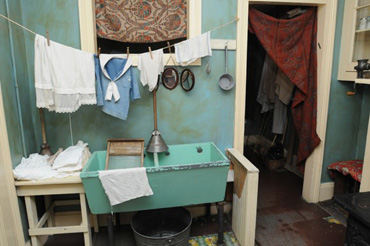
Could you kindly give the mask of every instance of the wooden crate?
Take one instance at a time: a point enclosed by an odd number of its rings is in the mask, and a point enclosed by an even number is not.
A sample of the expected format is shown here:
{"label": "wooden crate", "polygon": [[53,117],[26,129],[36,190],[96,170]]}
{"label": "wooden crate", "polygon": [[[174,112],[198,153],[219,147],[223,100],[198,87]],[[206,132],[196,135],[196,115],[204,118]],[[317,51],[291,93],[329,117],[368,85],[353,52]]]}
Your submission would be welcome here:
{"label": "wooden crate", "polygon": [[126,139],[119,138],[115,139],[108,139],[107,142],[107,147],[106,162],[105,169],[108,170],[109,168],[109,163],[110,157],[117,156],[134,156],[132,157],[139,156],[140,158],[140,165],[138,166],[142,167],[143,166],[144,154],[144,139]]}

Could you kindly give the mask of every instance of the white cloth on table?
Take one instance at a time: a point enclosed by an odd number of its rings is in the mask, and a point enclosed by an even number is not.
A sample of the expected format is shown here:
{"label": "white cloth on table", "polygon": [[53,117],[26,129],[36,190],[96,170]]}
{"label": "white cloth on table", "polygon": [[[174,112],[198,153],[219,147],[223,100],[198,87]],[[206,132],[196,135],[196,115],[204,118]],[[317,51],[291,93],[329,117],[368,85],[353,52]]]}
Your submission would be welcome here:
{"label": "white cloth on table", "polygon": [[95,68],[93,54],[69,47],[50,40],[50,46],[48,46],[46,38],[36,34],[35,41],[35,77],[36,99],[36,106],[39,108],[46,108],[50,111],[55,111],[59,113],[69,113],[74,112],[82,105],[89,105],[96,104],[95,77]]}
{"label": "white cloth on table", "polygon": [[83,166],[86,162],[86,154],[89,158],[90,154],[90,153],[88,149],[87,148],[87,143],[83,143],[83,141],[79,140],[77,144],[75,146],[71,146],[66,149],[61,153],[58,156],[55,160],[52,166],[53,169],[58,171],[59,172],[72,172],[80,170],[82,170]]}
{"label": "white cloth on table", "polygon": [[193,38],[183,41],[174,45],[175,47],[175,53],[177,62],[181,64],[182,65],[188,65],[199,58],[201,58],[207,56],[212,56],[212,52],[210,40],[210,31],[207,32]]}
{"label": "white cloth on table", "polygon": [[138,168],[119,169],[99,171],[99,178],[111,205],[112,206],[140,197],[153,195],[153,192],[149,184],[145,167]]}
{"label": "white cloth on table", "polygon": [[35,153],[30,155],[29,158],[22,158],[21,163],[17,165],[13,171],[14,177],[19,180],[32,180],[45,179],[55,177],[59,176],[57,171],[52,169],[50,165],[48,165],[48,160],[49,156],[45,155],[45,156]]}
{"label": "white cloth on table", "polygon": [[143,53],[138,55],[138,68],[140,71],[140,80],[143,86],[144,86],[148,85],[149,89],[149,91],[153,91],[156,86],[157,86],[158,79],[158,75],[163,72],[164,68],[163,53],[163,49],[159,49],[159,50],[152,51],[152,54],[153,58],[152,58],[149,52]]}

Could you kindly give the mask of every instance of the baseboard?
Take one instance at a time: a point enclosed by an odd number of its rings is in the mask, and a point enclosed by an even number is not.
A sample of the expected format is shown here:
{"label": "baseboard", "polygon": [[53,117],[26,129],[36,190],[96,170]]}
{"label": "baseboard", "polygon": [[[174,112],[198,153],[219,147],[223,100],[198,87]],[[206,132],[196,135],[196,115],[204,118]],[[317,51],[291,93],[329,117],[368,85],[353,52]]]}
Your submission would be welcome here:
{"label": "baseboard", "polygon": [[332,199],[332,198],[334,194],[334,182],[329,182],[325,183],[321,183],[320,187],[319,200],[319,201],[323,201]]}

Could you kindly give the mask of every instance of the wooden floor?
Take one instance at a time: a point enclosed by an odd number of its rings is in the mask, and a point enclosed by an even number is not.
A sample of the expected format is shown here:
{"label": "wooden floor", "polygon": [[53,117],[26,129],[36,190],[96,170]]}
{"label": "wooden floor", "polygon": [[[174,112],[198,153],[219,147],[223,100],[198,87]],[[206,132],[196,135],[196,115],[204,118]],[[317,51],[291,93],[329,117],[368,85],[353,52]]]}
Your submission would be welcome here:
{"label": "wooden floor", "polygon": [[345,232],[346,228],[342,225],[327,222],[324,218],[331,216],[316,204],[310,204],[304,201],[301,196],[303,180],[295,175],[285,170],[273,171],[266,170],[263,166],[259,165],[260,171],[258,198],[257,225],[256,232],[256,245],[261,246],[323,246],[335,246],[344,245]]}

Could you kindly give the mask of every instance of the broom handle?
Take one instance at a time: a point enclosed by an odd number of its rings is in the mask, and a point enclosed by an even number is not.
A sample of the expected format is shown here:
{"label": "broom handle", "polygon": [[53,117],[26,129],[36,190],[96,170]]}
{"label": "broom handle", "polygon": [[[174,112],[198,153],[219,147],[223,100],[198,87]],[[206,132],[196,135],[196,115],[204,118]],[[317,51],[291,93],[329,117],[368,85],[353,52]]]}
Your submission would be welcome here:
{"label": "broom handle", "polygon": [[41,108],[39,108],[40,119],[41,123],[42,136],[43,144],[46,144],[47,143],[46,140],[45,125],[44,120],[44,116],[43,109]]}

